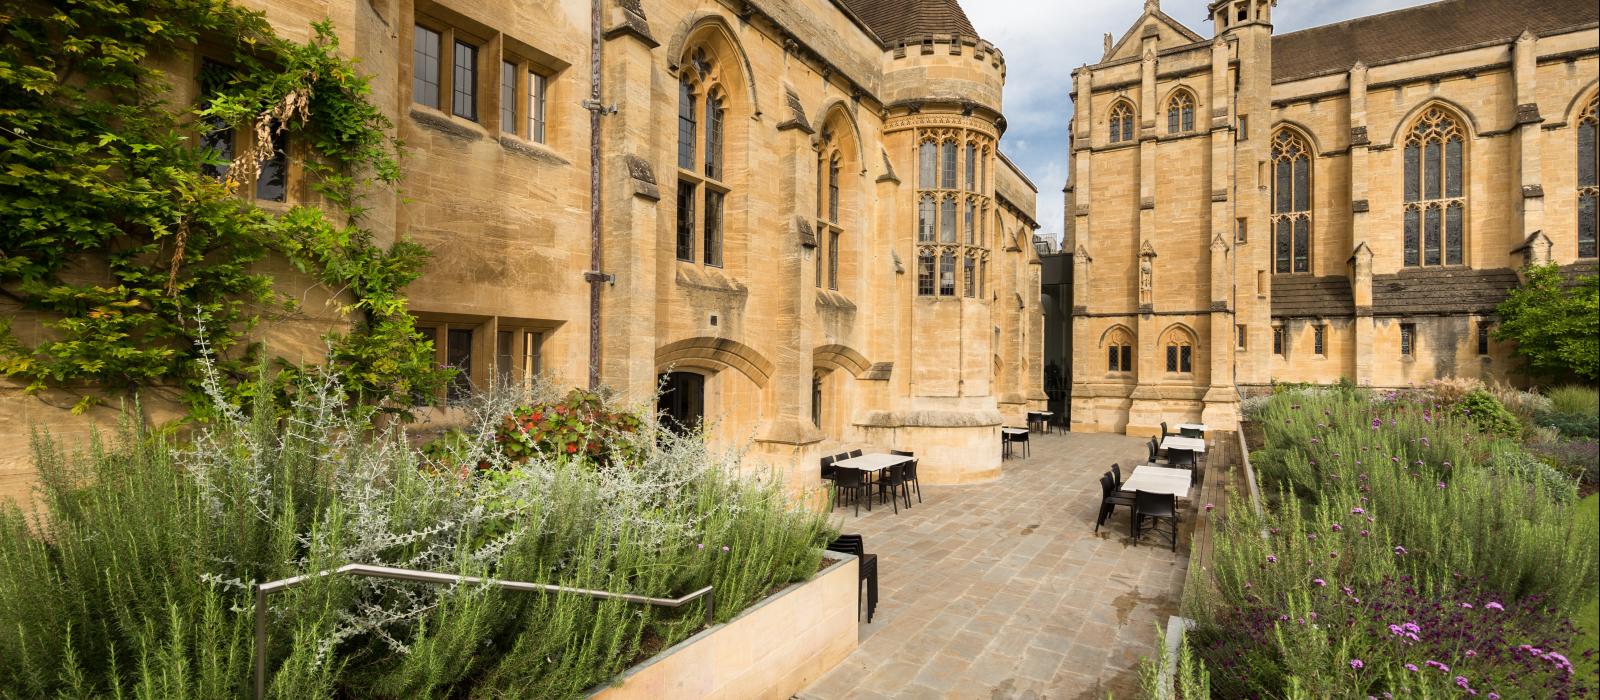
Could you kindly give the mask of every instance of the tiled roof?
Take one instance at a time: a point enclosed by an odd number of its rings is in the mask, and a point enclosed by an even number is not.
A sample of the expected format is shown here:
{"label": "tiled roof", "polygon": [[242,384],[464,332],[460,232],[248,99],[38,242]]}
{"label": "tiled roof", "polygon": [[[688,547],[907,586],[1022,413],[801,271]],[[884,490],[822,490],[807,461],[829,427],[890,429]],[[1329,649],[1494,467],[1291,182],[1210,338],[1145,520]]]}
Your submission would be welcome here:
{"label": "tiled roof", "polygon": [[1354,311],[1352,292],[1348,279],[1343,276],[1314,277],[1303,275],[1274,275],[1271,282],[1271,316],[1276,317],[1307,317],[1352,316]]}
{"label": "tiled roof", "polygon": [[1600,21],[1600,10],[1594,0],[1447,0],[1274,36],[1272,57],[1274,80],[1281,81],[1346,70],[1359,61],[1369,66],[1402,58],[1512,38],[1526,30],[1540,36]]}
{"label": "tiled roof", "polygon": [[875,35],[886,44],[893,44],[903,39],[919,38],[929,34],[957,34],[976,38],[977,32],[956,0],[843,0],[844,4],[862,20]]}
{"label": "tiled roof", "polygon": [[1390,315],[1460,313],[1491,313],[1520,282],[1517,273],[1511,269],[1416,268],[1393,274],[1373,275],[1372,308],[1374,315]]}
{"label": "tiled roof", "polygon": [[1600,262],[1595,259],[1587,259],[1561,266],[1560,271],[1562,275],[1564,288],[1572,288],[1581,287],[1583,278],[1593,276],[1600,275]]}

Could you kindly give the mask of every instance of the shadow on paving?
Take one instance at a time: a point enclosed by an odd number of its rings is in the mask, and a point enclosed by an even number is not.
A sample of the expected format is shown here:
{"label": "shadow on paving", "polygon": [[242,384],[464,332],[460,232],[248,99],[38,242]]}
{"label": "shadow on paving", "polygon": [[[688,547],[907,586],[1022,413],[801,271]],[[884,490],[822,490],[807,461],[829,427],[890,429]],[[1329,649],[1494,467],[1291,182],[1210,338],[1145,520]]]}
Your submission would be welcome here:
{"label": "shadow on paving", "polygon": [[1093,529],[1100,499],[1099,476],[1118,461],[1125,476],[1144,460],[1145,441],[1118,434],[1033,435],[1031,458],[1006,460],[1001,478],[984,484],[922,487],[924,501],[896,514],[886,503],[857,518],[844,508],[835,511],[846,533],[862,533],[868,550],[879,556],[880,600],[874,623],[861,625],[860,647],[840,665],[796,696],[805,699],[924,697],[989,698],[1137,698],[1137,663],[1155,649],[1156,627],[1177,611],[1187,563],[1188,533],[1183,531],[1176,553],[1152,539],[1133,547],[1126,508],[1120,508],[1097,535]]}

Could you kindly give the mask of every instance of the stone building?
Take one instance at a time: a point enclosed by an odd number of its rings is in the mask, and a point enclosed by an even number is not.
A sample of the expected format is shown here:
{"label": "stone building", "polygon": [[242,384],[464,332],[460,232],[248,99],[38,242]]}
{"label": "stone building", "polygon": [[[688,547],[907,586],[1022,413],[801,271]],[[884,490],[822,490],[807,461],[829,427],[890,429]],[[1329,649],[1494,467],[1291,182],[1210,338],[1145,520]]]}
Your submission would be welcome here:
{"label": "stone building", "polygon": [[[999,475],[1001,423],[1021,424],[1028,408],[1042,408],[1040,271],[1032,240],[1036,187],[998,150],[1006,66],[1000,50],[978,37],[956,0],[594,0],[365,0],[243,0],[289,38],[308,39],[312,21],[330,17],[347,51],[373,76],[374,97],[405,144],[405,178],[397,193],[373,198],[369,220],[380,235],[419,242],[436,253],[429,269],[407,292],[440,361],[464,370],[454,395],[494,381],[542,374],[559,385],[605,384],[642,399],[664,386],[661,408],[684,424],[705,421],[714,443],[753,446],[753,458],[793,471],[800,484],[817,483],[816,456],[845,442],[916,450],[928,482],[963,482]],[[33,424],[71,440],[112,411],[79,418],[9,388],[0,400],[0,495],[17,495],[30,480],[25,435]],[[310,198],[289,142],[278,185],[244,192],[274,209]],[[311,359],[322,317],[266,328],[270,349]],[[174,66],[176,102],[193,101],[202,62],[228,60],[201,47],[186,65]],[[598,150],[591,151],[591,114],[598,114]],[[284,270],[284,284],[316,287]],[[329,292],[311,289],[308,310]]]}
{"label": "stone building", "polygon": [[1591,0],[1450,0],[1278,35],[1271,24],[1272,0],[1216,0],[1207,7],[1214,34],[1204,38],[1147,1],[1142,15],[1096,64],[1073,70],[1072,168],[1066,194],[1065,248],[1072,254],[1072,429],[1152,434],[1162,421],[1199,420],[1217,428],[1235,425],[1239,397],[1277,381],[1332,383],[1342,378],[1373,387],[1399,387],[1447,376],[1503,378],[1514,368],[1508,345],[1491,339],[1494,309],[1527,263],[1551,262],[1593,271],[1596,253],[1596,138],[1597,8]]}

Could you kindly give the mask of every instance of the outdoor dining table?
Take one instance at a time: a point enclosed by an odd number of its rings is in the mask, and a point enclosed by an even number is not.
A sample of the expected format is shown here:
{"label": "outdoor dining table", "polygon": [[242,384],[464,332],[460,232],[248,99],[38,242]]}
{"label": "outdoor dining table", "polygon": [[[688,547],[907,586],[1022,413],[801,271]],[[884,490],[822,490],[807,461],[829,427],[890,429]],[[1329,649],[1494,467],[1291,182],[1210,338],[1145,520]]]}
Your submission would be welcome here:
{"label": "outdoor dining table", "polygon": [[853,469],[868,472],[877,472],[883,469],[911,461],[914,457],[882,453],[873,453],[837,461],[833,464],[836,468]]}
{"label": "outdoor dining table", "polygon": [[1029,433],[1029,429],[1022,428],[1002,427],[1002,433],[1009,435],[1024,435]]}
{"label": "outdoor dining table", "polygon": [[1160,447],[1165,450],[1176,450],[1189,451],[1197,453],[1206,453],[1206,444],[1204,438],[1192,438],[1177,436],[1168,436],[1162,439]]}
{"label": "outdoor dining table", "polygon": [[1151,465],[1141,465],[1135,467],[1132,473],[1123,483],[1121,489],[1127,492],[1141,491],[1166,495],[1170,494],[1185,499],[1192,485],[1192,470],[1162,467]]}

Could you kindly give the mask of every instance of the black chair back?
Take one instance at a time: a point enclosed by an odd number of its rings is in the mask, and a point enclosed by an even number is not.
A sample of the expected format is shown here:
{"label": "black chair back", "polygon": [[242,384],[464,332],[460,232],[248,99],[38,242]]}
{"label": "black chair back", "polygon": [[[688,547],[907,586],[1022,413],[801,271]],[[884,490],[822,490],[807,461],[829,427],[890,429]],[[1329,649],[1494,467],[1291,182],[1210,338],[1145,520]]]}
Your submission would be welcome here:
{"label": "black chair back", "polygon": [[1113,463],[1110,470],[1113,477],[1113,483],[1116,488],[1120,490],[1122,487],[1123,481],[1120,470],[1120,463]]}
{"label": "black chair back", "polygon": [[833,478],[837,470],[833,465],[836,459],[831,457],[822,457],[820,461],[820,468],[821,474],[824,479],[829,479]]}
{"label": "black chair back", "polygon": [[1111,497],[1115,490],[1112,474],[1106,472],[1100,478],[1100,483],[1102,487],[1103,500]]}
{"label": "black chair back", "polygon": [[846,468],[836,468],[835,476],[835,480],[838,485],[842,487],[862,486],[865,482],[865,472],[856,469]]}
{"label": "black chair back", "polygon": [[827,546],[828,550],[860,556],[864,555],[864,541],[860,535],[842,535]]}
{"label": "black chair back", "polygon": [[1159,455],[1159,449],[1157,441],[1153,438],[1148,444],[1148,461],[1152,464],[1156,463]]}
{"label": "black chair back", "polygon": [[891,449],[890,454],[898,456],[914,456],[914,452],[910,451],[905,451],[901,450]]}
{"label": "black chair back", "polygon": [[1135,493],[1135,509],[1139,515],[1171,518],[1176,516],[1176,496],[1169,494],[1159,494],[1140,490]]}
{"label": "black chair back", "polygon": [[1166,437],[1170,434],[1168,431],[1168,423],[1164,421],[1160,423],[1161,437]]}
{"label": "black chair back", "polygon": [[855,449],[848,452],[848,457],[851,458],[859,457],[863,455],[863,451],[859,449]]}

